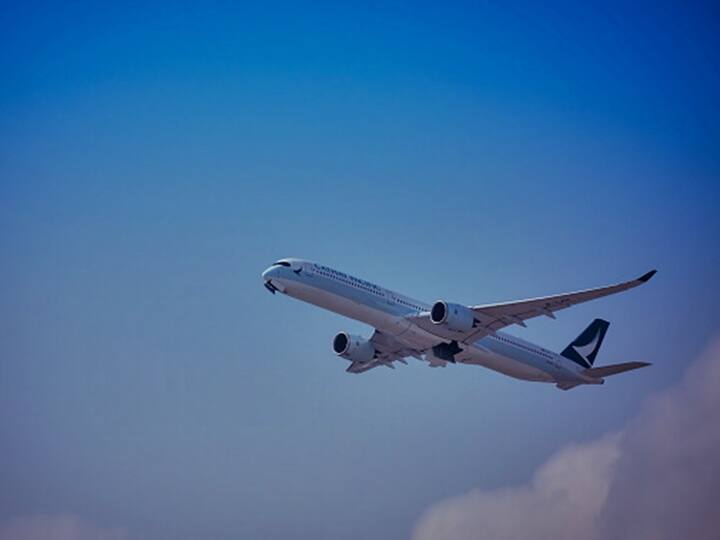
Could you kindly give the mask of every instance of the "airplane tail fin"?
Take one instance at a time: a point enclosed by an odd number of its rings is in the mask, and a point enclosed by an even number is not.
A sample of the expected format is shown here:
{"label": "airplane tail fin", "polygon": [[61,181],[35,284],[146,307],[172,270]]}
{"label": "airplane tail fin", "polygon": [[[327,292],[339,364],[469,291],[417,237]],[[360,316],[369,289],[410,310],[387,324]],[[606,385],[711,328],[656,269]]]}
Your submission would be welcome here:
{"label": "airplane tail fin", "polygon": [[564,357],[569,359],[581,366],[585,368],[591,368],[594,362],[606,333],[609,326],[609,322],[601,319],[595,319],[583,332],[560,353]]}

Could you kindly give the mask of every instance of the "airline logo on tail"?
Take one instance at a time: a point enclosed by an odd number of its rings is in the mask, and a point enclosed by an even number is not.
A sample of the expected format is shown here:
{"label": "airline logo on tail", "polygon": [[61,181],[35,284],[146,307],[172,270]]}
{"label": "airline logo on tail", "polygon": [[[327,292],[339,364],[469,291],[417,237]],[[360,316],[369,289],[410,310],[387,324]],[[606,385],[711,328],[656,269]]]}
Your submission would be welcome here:
{"label": "airline logo on tail", "polygon": [[562,351],[561,355],[584,367],[588,368],[592,367],[601,345],[607,330],[609,326],[609,322],[601,319],[595,319],[579,336]]}
{"label": "airline logo on tail", "polygon": [[592,363],[587,360],[588,356],[592,354],[596,350],[600,336],[600,332],[598,331],[593,340],[588,344],[584,346],[573,345],[573,347],[578,354],[590,365]]}

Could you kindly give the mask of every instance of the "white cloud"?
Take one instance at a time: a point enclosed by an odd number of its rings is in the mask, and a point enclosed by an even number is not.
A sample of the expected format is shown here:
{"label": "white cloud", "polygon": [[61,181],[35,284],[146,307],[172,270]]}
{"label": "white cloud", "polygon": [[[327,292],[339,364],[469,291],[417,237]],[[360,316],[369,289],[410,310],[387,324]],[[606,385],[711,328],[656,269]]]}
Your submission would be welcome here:
{"label": "white cloud", "polygon": [[73,515],[38,515],[14,519],[0,525],[0,540],[124,540],[128,538],[126,531],[119,529],[100,528],[88,523]]}
{"label": "white cloud", "polygon": [[416,526],[414,540],[444,539],[448,540],[536,538],[557,540],[583,538],[623,540],[692,538],[700,540],[717,538],[720,527],[720,513],[715,508],[720,500],[720,340],[689,368],[681,383],[649,400],[639,414],[618,435],[609,435],[589,444],[569,446],[559,451],[537,470],[529,484],[518,487],[485,491],[480,489],[436,504],[426,511]]}

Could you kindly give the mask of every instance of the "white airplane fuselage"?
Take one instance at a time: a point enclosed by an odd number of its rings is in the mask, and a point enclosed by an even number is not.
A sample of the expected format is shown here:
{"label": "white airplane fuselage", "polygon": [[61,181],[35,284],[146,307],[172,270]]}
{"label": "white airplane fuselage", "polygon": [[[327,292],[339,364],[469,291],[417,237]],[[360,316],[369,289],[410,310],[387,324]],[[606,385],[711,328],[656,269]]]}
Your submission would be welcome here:
{"label": "white airplane fuselage", "polygon": [[[413,317],[430,311],[430,305],[322,265],[297,259],[286,259],[267,269],[262,275],[268,288],[369,325],[402,344],[409,350],[426,351],[438,342],[438,337],[412,322]],[[557,353],[511,335],[499,331],[471,343],[462,343],[462,350],[455,355],[455,362],[480,365],[518,379],[541,382],[568,382],[582,384],[599,384],[603,381],[582,374],[583,368]]]}

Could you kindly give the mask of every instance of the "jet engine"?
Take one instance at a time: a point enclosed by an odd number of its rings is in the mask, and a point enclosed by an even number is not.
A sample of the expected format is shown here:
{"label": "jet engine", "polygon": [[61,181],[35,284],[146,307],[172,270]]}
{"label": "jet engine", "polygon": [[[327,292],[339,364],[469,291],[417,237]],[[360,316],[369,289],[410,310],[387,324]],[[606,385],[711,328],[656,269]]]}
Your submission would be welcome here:
{"label": "jet engine", "polygon": [[474,325],[474,314],[472,310],[464,306],[439,300],[433,304],[430,314],[431,323],[438,325],[444,324],[451,330],[461,332],[466,332],[472,329]]}
{"label": "jet engine", "polygon": [[333,350],[338,356],[354,362],[366,363],[371,361],[375,356],[376,351],[371,343],[360,336],[351,335],[346,332],[340,332],[333,338]]}

